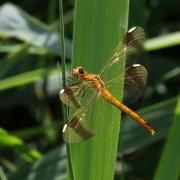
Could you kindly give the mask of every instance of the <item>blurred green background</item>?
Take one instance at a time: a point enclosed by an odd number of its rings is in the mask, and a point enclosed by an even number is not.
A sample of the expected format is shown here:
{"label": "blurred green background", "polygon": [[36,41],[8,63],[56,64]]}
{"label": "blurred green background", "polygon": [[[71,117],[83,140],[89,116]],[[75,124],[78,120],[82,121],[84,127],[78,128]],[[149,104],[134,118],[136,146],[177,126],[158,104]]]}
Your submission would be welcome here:
{"label": "blurred green background", "polygon": [[[64,144],[61,134],[61,129],[63,125],[62,110],[58,95],[59,90],[62,88],[61,75],[61,64],[59,70],[56,65],[57,61],[61,60],[59,43],[59,9],[57,0],[45,1],[41,0],[37,1],[33,0],[17,0],[9,1],[1,0],[0,5],[0,119],[0,179],[65,179],[66,175],[66,153]],[[145,44],[145,51],[141,57],[139,63],[143,64],[147,69],[149,73],[147,85],[143,97],[135,104],[130,106],[137,111],[156,128],[158,134],[154,137],[147,136],[142,128],[127,117],[123,115],[114,179],[135,180],[141,179],[145,180],[158,179],[171,180],[180,178],[180,133],[178,127],[180,127],[180,97],[178,100],[178,95],[180,88],[180,1],[176,0],[130,0],[129,19],[129,27],[136,26],[144,27],[147,37]],[[63,0],[64,10],[65,36],[67,71],[70,67],[72,50],[73,24],[75,2],[72,0]]]}

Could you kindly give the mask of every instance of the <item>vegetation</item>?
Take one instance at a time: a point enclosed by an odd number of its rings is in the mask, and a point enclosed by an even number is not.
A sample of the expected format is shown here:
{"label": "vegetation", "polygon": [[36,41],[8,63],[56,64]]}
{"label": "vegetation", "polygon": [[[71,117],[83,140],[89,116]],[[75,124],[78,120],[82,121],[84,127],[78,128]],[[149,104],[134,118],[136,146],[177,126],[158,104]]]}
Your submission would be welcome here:
{"label": "vegetation", "polygon": [[[142,0],[134,0],[129,2],[125,0],[89,0],[63,1],[63,12],[58,0],[52,0],[48,2],[31,0],[31,1],[16,0],[9,2],[2,0],[0,4],[0,95],[1,102],[0,107],[1,120],[0,125],[0,179],[18,179],[47,180],[51,179],[104,180],[118,179],[129,180],[140,179],[149,180],[153,179],[158,180],[178,180],[180,176],[180,158],[179,153],[180,147],[179,138],[180,98],[179,94],[180,86],[180,75],[179,52],[180,42],[179,19],[180,15],[179,8],[180,2],[176,0],[171,1],[163,0],[154,1]],[[107,106],[97,109],[92,118],[95,121],[112,118],[114,122],[103,132],[90,140],[77,144],[65,146],[61,133],[63,125],[63,108],[58,96],[59,90],[63,87],[62,74],[65,70],[62,62],[63,56],[66,60],[66,71],[68,75],[71,67],[82,66],[86,68],[88,72],[97,73],[111,55],[118,42],[128,27],[139,26],[144,27],[147,37],[145,44],[145,50],[138,62],[144,65],[149,72],[147,86],[142,98],[136,103],[130,106],[140,114],[157,129],[154,138],[146,133],[144,129],[123,113],[120,121],[120,113],[117,109]],[[124,75],[124,62],[122,58],[122,64],[114,68],[110,73]],[[123,84],[117,89],[112,89],[114,95],[122,99]],[[63,29],[64,23],[64,41],[62,41]],[[60,15],[64,12],[64,20]],[[65,45],[65,55],[63,49]]]}

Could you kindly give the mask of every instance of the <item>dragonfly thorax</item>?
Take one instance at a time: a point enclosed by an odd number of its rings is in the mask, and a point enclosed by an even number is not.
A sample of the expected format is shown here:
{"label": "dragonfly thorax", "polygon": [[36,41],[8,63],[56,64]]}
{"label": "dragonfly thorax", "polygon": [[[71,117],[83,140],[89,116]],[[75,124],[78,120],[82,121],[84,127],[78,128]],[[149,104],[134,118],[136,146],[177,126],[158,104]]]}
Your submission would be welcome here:
{"label": "dragonfly thorax", "polygon": [[76,67],[78,68],[74,68],[72,71],[72,75],[77,78],[77,79],[86,81],[86,82],[90,81],[88,82],[92,82],[92,87],[93,87],[99,92],[101,92],[105,87],[104,83],[101,79],[99,75],[93,74],[86,74],[83,67]]}
{"label": "dragonfly thorax", "polygon": [[84,75],[84,79],[87,83],[87,81],[91,82],[92,87],[97,91],[98,91],[98,93],[103,91],[105,89],[105,85],[103,81],[101,79],[99,75],[91,74],[86,74]]}

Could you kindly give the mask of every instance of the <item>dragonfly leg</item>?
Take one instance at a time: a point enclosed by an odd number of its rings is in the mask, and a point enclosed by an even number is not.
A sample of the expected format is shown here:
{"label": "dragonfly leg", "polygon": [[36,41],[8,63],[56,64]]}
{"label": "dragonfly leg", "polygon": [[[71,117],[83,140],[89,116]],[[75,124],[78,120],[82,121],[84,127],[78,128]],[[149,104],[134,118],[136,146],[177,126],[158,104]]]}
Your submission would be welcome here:
{"label": "dragonfly leg", "polygon": [[66,76],[66,80],[67,86],[70,86],[75,84],[73,83],[75,79],[69,76]]}

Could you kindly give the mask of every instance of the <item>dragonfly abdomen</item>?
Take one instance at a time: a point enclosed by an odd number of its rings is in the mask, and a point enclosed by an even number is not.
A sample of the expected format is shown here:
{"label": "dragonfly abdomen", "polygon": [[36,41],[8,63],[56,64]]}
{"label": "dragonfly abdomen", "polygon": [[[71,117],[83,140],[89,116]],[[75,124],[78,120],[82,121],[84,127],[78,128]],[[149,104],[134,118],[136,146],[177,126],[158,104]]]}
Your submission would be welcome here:
{"label": "dragonfly abdomen", "polygon": [[142,117],[135,112],[133,111],[125,105],[118,100],[112,95],[111,94],[109,91],[105,89],[105,90],[101,92],[101,95],[109,102],[118,108],[124,111],[124,112],[130,116],[146,129],[151,135],[154,135],[155,131],[150,125],[150,124],[145,121]]}
{"label": "dragonfly abdomen", "polygon": [[105,88],[105,84],[104,83],[98,75],[92,74],[88,74],[84,76],[84,80],[87,81],[92,81],[92,87],[99,93],[101,93]]}

